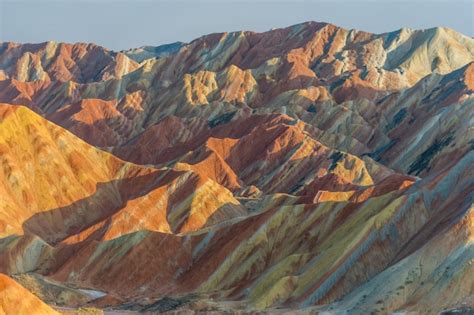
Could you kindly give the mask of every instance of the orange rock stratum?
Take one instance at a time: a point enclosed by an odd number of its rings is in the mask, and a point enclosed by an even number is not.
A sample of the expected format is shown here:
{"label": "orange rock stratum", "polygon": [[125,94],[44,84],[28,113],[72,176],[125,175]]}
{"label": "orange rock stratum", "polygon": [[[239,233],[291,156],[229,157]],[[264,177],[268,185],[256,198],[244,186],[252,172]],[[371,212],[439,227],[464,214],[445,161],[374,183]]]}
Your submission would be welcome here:
{"label": "orange rock stratum", "polygon": [[193,312],[339,314],[402,313],[437,314],[447,310],[474,312],[474,40],[445,27],[422,30],[403,29],[385,34],[373,34],[322,23],[310,22],[262,33],[240,32],[211,34],[189,42],[115,52],[93,44],[42,43],[38,44],[0,43],[0,276],[0,314],[54,314],[58,312],[127,313]]}

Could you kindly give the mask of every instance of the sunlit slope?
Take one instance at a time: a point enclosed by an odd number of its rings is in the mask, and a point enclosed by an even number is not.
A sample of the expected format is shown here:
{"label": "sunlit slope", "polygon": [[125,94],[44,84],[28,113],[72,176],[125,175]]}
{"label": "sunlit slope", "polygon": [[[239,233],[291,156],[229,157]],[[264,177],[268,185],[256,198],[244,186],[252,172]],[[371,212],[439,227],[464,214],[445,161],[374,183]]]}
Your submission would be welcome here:
{"label": "sunlit slope", "polygon": [[[473,155],[469,154],[463,158],[457,166],[435,178],[425,179],[409,187],[385,190],[363,202],[321,202],[314,204],[300,204],[297,199],[278,195],[265,198],[254,206],[255,214],[222,226],[217,226],[187,235],[170,235],[154,232],[133,233],[116,239],[98,243],[90,243],[54,272],[53,278],[60,281],[71,281],[119,295],[126,301],[134,296],[139,288],[142,296],[178,296],[193,292],[221,300],[242,300],[248,305],[259,309],[271,307],[305,307],[335,302],[350,293],[365,292],[367,296],[362,304],[349,304],[360,301],[360,295],[346,303],[333,306],[341,310],[356,308],[362,313],[368,310],[410,310],[423,311],[429,304],[431,311],[438,311],[472,295],[472,278],[468,276],[472,260],[472,206],[466,198],[473,187],[471,166]],[[125,281],[119,276],[133,267],[134,276]],[[459,288],[454,296],[447,287]],[[143,255],[150,252],[160,252],[156,255]],[[418,294],[415,301],[412,294]],[[435,298],[445,297],[444,301]]]}
{"label": "sunlit slope", "polygon": [[44,284],[40,291],[45,294],[54,286],[55,296],[65,296],[82,288],[100,290],[104,296],[89,303],[70,295],[63,305],[108,307],[146,312],[180,311],[212,311],[327,312],[358,314],[400,312],[435,314],[449,308],[474,307],[472,230],[474,85],[474,40],[447,28],[420,30],[403,29],[379,35],[323,23],[310,22],[260,33],[246,31],[205,35],[191,42],[154,47],[147,46],[117,53],[92,44],[1,44],[0,49],[0,102],[9,103],[0,105],[0,272]]}
{"label": "sunlit slope", "polygon": [[[215,223],[225,217],[244,213],[240,205],[227,190],[211,180],[207,180],[190,171],[176,171],[169,169],[160,170],[141,167],[120,160],[110,154],[94,148],[65,130],[49,122],[25,107],[2,104],[0,107],[1,119],[0,125],[1,175],[1,235],[5,236],[29,232],[50,241],[55,242],[104,220],[111,219],[119,224],[121,215],[131,216],[136,218],[137,224],[127,224],[114,233],[122,234],[124,230],[147,228],[171,233],[180,231],[197,229],[206,224],[209,216],[216,214]],[[206,197],[212,191],[213,198]],[[141,218],[145,213],[148,219]]]}
{"label": "sunlit slope", "polygon": [[3,274],[0,274],[0,314],[5,315],[28,315],[32,314],[45,315],[53,315],[60,314],[54,310],[11,278]]}
{"label": "sunlit slope", "polygon": [[[204,36],[189,43],[156,49],[156,56],[152,53],[139,64],[132,60],[135,50],[118,54],[96,45],[47,43],[34,45],[4,44],[5,48],[0,55],[0,68],[5,74],[5,80],[1,81],[0,101],[28,105],[90,143],[103,147],[122,146],[165,118],[172,115],[183,118],[198,118],[209,120],[234,112],[239,116],[248,111],[283,113],[312,123],[325,132],[320,140],[325,144],[355,154],[373,151],[388,143],[387,136],[391,122],[382,119],[392,116],[409,104],[400,105],[396,112],[386,112],[385,105],[377,106],[387,95],[414,86],[427,75],[446,75],[474,61],[474,39],[446,28],[435,28],[424,30],[403,29],[383,34],[373,34],[356,30],[349,30],[326,23],[309,22],[261,33],[247,32],[218,33]],[[32,78],[22,72],[34,72],[31,68],[45,74]],[[451,89],[444,89],[440,92],[446,99],[450,99]],[[75,71],[65,70],[58,65],[71,66]],[[29,58],[36,60],[29,63],[19,61]],[[14,66],[16,61],[26,66]],[[417,94],[431,91],[422,89]],[[95,70],[90,64],[98,65]]]}

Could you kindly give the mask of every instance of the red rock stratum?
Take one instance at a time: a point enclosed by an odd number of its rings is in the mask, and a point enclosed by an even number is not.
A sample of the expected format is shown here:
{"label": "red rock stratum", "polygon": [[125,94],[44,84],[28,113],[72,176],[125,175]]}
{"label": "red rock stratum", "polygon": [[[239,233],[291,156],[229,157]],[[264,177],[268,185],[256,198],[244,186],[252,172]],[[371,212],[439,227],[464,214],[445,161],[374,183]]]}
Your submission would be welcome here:
{"label": "red rock stratum", "polygon": [[[51,305],[151,313],[171,311],[351,313],[356,314],[403,312],[434,314],[450,309],[474,309],[474,221],[473,210],[474,172],[474,40],[447,28],[420,30],[403,29],[385,34],[373,34],[322,23],[310,22],[262,33],[240,32],[211,34],[189,42],[114,52],[93,44],[67,44],[51,42],[36,44],[2,43],[0,51],[0,271],[17,279],[26,289],[3,275],[6,289],[0,292],[0,309],[10,315],[12,305],[20,304],[25,315],[34,306],[55,313],[27,289]],[[11,303],[17,294],[25,297],[24,301]]]}

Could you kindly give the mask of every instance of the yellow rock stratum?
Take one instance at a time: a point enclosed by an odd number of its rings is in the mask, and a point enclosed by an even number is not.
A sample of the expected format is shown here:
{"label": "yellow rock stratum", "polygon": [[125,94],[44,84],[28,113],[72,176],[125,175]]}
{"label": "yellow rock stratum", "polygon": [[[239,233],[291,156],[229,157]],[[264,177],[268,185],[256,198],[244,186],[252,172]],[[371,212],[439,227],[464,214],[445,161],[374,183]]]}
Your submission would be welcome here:
{"label": "yellow rock stratum", "polygon": [[[474,39],[443,27],[424,30],[403,29],[381,35],[346,29],[325,23],[309,22],[261,33],[249,32],[213,33],[189,42],[115,52],[93,44],[28,44],[0,43],[0,272],[10,276],[45,302],[69,310],[84,307],[106,312],[176,313],[273,313],[382,314],[395,313],[440,314],[447,310],[474,311],[474,236],[473,219],[474,163]],[[19,303],[18,313],[34,314],[29,297],[22,301],[10,299],[30,295],[10,292],[21,289],[5,276],[4,313]]]}
{"label": "yellow rock stratum", "polygon": [[138,166],[121,160],[108,153],[91,146],[65,130],[46,120],[25,107],[0,104],[0,205],[0,237],[29,233],[37,235],[50,243],[55,243],[82,231],[103,229],[103,237],[115,237],[125,233],[142,229],[148,229],[168,233],[196,230],[208,224],[214,224],[226,219],[245,214],[245,210],[226,188],[209,179],[204,178],[191,171],[177,171],[170,169],[157,169]]}
{"label": "yellow rock stratum", "polygon": [[0,274],[0,315],[58,315],[59,313],[54,310],[11,278],[3,274]]}

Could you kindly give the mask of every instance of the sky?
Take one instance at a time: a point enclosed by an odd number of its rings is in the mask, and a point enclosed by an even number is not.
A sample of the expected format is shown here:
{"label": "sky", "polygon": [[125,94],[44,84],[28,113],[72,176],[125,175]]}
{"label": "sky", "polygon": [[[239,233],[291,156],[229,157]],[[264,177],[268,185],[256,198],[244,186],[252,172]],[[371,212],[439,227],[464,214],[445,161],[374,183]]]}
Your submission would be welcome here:
{"label": "sky", "polygon": [[389,32],[404,27],[423,29],[438,26],[449,27],[474,38],[474,0],[331,0],[240,0],[201,1],[195,0],[121,0],[117,1],[107,0],[0,0],[0,42],[11,41],[25,43],[34,43],[52,40],[60,42],[92,42],[114,50],[120,50],[148,45],[154,46],[179,41],[188,42],[200,36],[211,33],[237,30],[266,31],[272,28],[284,27],[308,21],[327,22],[350,29],[354,28],[375,33]]}

